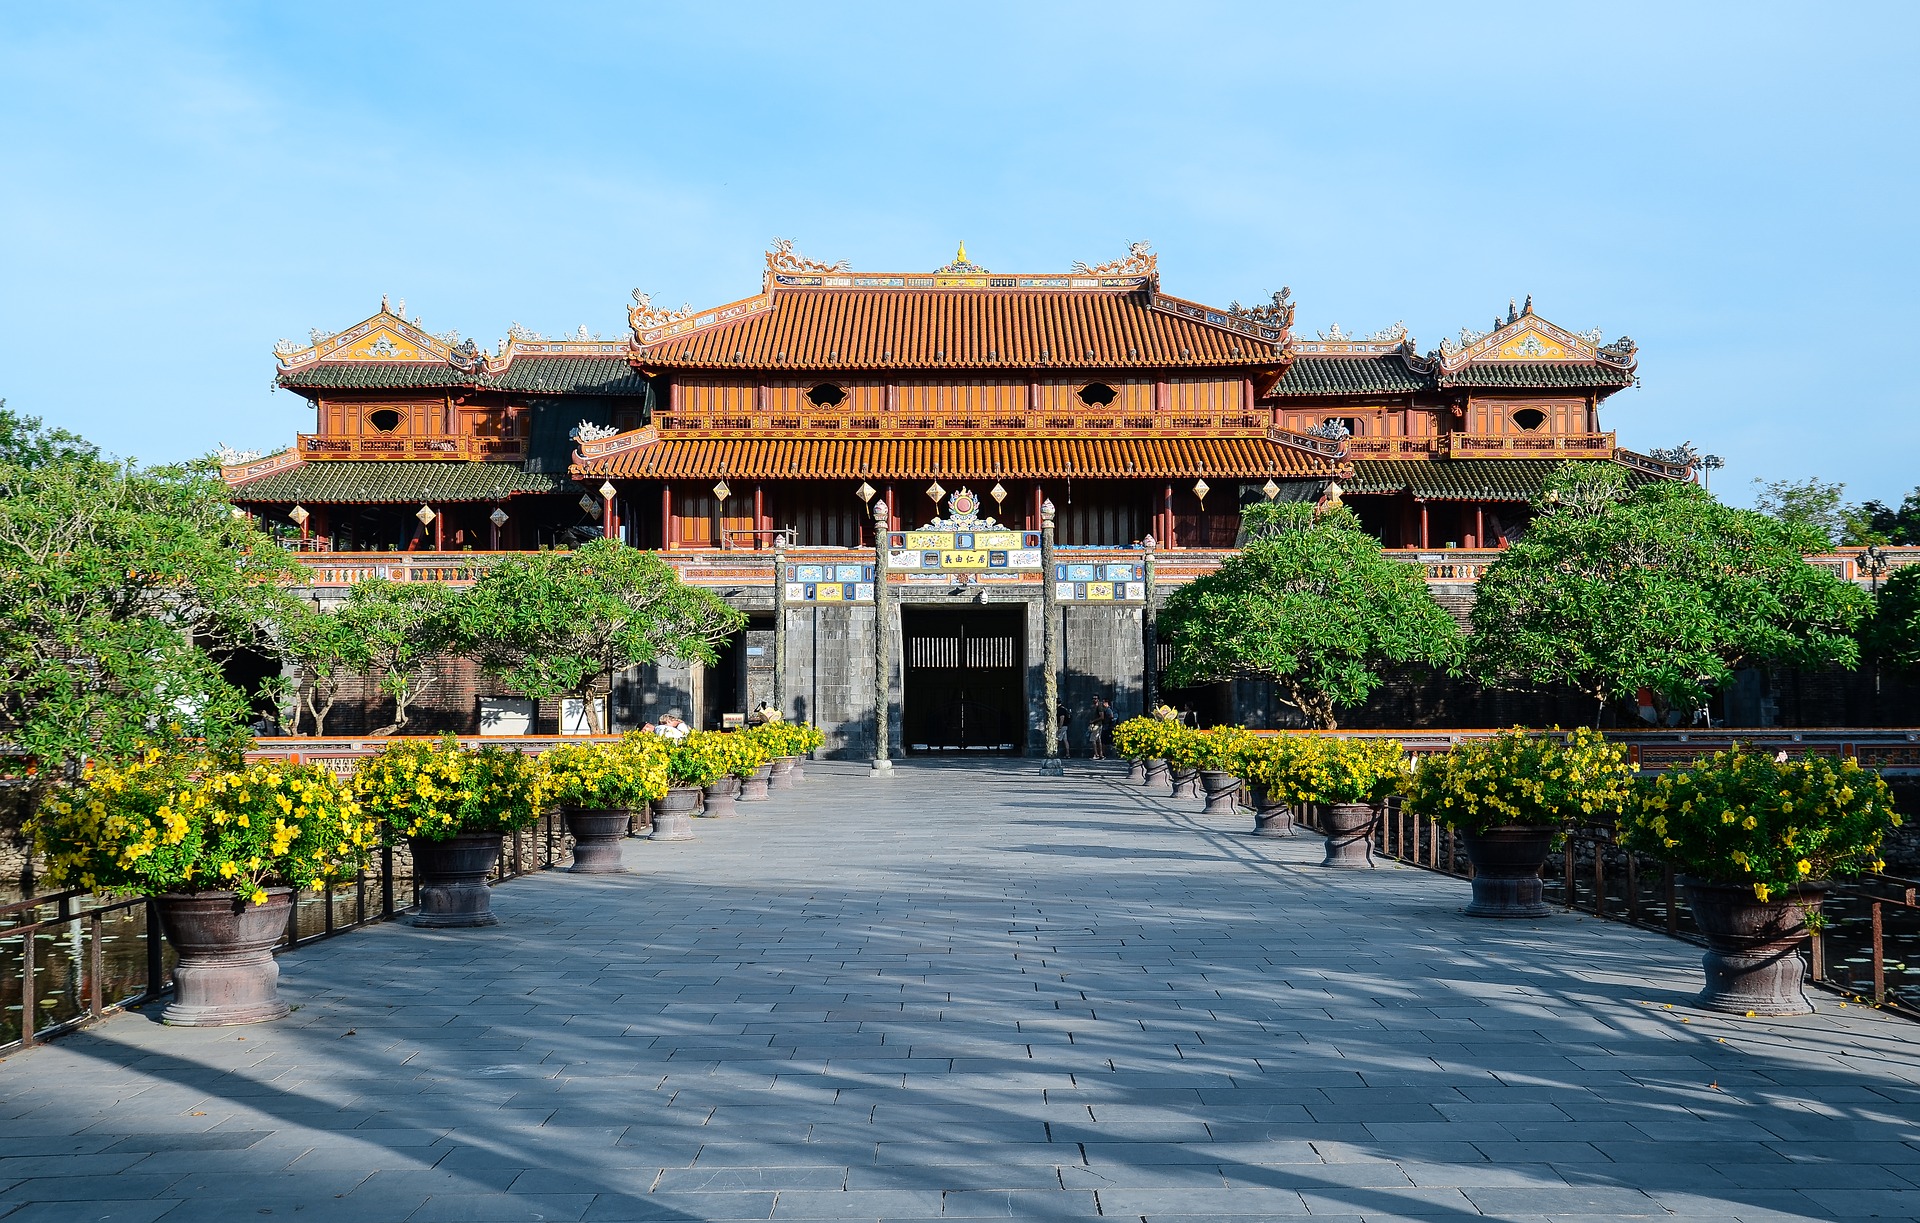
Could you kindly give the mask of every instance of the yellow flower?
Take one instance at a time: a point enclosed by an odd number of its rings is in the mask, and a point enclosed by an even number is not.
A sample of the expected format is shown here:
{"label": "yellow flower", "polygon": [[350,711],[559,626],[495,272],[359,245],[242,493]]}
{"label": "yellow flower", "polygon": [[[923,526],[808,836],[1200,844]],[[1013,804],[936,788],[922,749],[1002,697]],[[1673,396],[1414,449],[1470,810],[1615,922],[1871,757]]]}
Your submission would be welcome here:
{"label": "yellow flower", "polygon": [[1798,873],[1802,876],[1806,876],[1812,873],[1812,864],[1808,859],[1802,858],[1797,863]]}
{"label": "yellow flower", "polygon": [[1754,890],[1757,899],[1763,902],[1770,900],[1771,889],[1768,885],[1761,883],[1755,883]]}

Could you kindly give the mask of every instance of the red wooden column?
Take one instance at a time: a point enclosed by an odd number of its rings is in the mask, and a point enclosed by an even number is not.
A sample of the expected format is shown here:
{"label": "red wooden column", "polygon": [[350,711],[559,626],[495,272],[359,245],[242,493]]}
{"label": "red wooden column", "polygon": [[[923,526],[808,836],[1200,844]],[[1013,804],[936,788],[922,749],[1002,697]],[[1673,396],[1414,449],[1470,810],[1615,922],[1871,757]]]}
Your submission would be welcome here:
{"label": "red wooden column", "polygon": [[765,516],[765,504],[763,484],[756,481],[753,492],[753,518],[754,524],[753,549],[758,550],[763,547],[763,533],[769,529]]}
{"label": "red wooden column", "polygon": [[603,538],[610,540],[617,538],[617,528],[615,507],[616,503],[615,498],[602,496],[603,518]]}
{"label": "red wooden column", "polygon": [[444,512],[437,512],[433,522],[433,545],[436,552],[445,551],[444,538],[444,529],[446,517]]}
{"label": "red wooden column", "polygon": [[677,526],[675,518],[671,484],[662,482],[662,550],[671,550],[676,542]]}
{"label": "red wooden column", "polygon": [[1164,537],[1163,546],[1171,548],[1177,546],[1175,517],[1173,509],[1173,486],[1169,483],[1164,486],[1162,511],[1164,528]]}
{"label": "red wooden column", "polygon": [[1429,535],[1429,515],[1427,502],[1423,499],[1418,502],[1419,510],[1419,546],[1423,549],[1430,548]]}
{"label": "red wooden column", "polygon": [[900,504],[893,483],[889,482],[886,486],[885,495],[887,499],[889,532],[902,530]]}
{"label": "red wooden column", "polygon": [[1037,482],[1031,487],[1027,518],[1025,529],[1030,530],[1036,530],[1040,529],[1041,509],[1043,498],[1042,490]]}
{"label": "red wooden column", "polygon": [[1475,505],[1475,519],[1474,548],[1483,548],[1487,547],[1485,535],[1485,505]]}

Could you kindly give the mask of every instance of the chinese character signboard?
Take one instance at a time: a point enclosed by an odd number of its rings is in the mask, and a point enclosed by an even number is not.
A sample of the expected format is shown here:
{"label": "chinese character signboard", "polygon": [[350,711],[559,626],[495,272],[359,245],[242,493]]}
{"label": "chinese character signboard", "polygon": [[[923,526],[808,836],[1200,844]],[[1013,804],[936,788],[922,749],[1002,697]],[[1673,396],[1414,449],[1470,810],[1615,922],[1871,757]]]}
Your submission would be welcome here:
{"label": "chinese character signboard", "polygon": [[948,515],[914,531],[894,532],[889,537],[888,567],[911,578],[918,574],[936,577],[958,573],[983,574],[1033,572],[1041,568],[1040,533],[1005,528],[991,518],[980,518],[978,497],[963,488],[948,498]]}

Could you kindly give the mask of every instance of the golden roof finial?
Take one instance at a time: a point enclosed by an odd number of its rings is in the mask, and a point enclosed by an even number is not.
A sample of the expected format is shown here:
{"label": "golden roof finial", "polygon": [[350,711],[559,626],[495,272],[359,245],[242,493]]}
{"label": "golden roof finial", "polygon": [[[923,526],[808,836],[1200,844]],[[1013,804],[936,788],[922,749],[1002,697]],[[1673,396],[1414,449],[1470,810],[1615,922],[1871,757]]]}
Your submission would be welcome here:
{"label": "golden roof finial", "polygon": [[964,241],[962,239],[959,243],[955,262],[959,264],[964,264],[968,262]]}

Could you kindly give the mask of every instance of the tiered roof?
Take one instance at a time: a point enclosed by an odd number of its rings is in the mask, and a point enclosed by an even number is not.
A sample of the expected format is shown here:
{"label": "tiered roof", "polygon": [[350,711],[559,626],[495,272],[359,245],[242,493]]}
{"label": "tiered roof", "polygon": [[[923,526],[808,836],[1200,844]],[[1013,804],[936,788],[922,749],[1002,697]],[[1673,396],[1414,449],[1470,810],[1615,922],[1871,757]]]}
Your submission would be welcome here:
{"label": "tiered roof", "polygon": [[553,339],[517,327],[488,354],[455,333],[433,334],[404,317],[404,301],[397,310],[383,297],[378,313],[339,333],[312,332],[312,343],[303,348],[286,339],[276,345],[278,385],[302,391],[458,388],[558,395],[646,396],[647,379],[632,368],[625,339],[610,340],[586,335]]}
{"label": "tiered roof", "polygon": [[1213,308],[1164,294],[1158,288],[1157,257],[1141,242],[1122,261],[1055,274],[995,274],[967,261],[963,245],[955,261],[931,273],[858,273],[798,256],[784,240],[768,253],[762,292],[707,312],[658,310],[639,292],[631,315],[637,363],[651,371],[788,367],[810,370],[1021,370],[1049,367],[1102,369],[1283,367],[1293,307],[1282,299],[1258,311]]}
{"label": "tiered roof", "polygon": [[1583,389],[1605,394],[1635,384],[1637,351],[1628,337],[1602,346],[1599,331],[1572,333],[1535,315],[1531,296],[1522,308],[1510,305],[1507,319],[1485,333],[1463,328],[1459,342],[1449,340],[1421,356],[1402,325],[1363,340],[1345,336],[1336,327],[1316,340],[1295,339],[1288,345],[1294,360],[1272,391],[1279,396],[1346,396],[1418,394],[1457,389]]}

